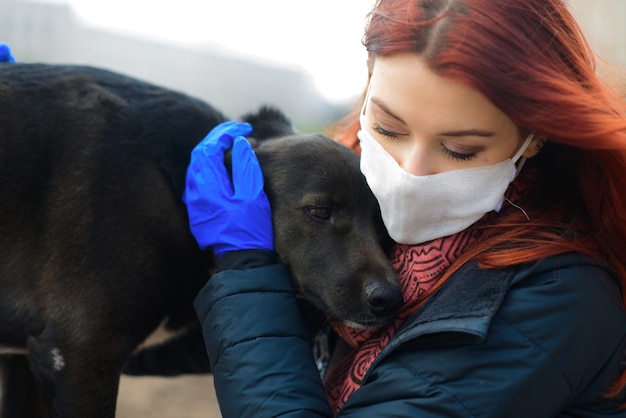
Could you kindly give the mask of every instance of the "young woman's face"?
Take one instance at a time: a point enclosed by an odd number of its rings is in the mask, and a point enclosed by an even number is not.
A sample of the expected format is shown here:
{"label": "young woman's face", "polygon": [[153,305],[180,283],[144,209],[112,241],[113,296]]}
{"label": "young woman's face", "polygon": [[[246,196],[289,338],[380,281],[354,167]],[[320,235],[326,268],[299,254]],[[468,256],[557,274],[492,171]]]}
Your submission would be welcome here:
{"label": "young woman's face", "polygon": [[[370,82],[369,96],[364,108],[365,124],[362,128],[367,130],[377,140],[405,171],[415,175],[429,175],[459,169],[496,164],[513,156],[523,142],[519,130],[510,118],[497,108],[479,92],[465,85],[437,75],[429,70],[418,54],[408,53],[376,58]],[[532,143],[527,150],[535,149]]]}

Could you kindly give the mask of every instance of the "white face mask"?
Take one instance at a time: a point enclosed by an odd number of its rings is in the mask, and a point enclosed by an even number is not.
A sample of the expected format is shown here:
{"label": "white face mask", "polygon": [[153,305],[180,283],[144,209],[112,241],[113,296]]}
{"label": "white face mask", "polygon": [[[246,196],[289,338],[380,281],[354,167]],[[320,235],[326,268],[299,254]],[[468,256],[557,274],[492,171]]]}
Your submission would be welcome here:
{"label": "white face mask", "polygon": [[417,176],[406,172],[371,134],[365,128],[363,112],[360,119],[361,129],[358,133],[361,149],[361,157],[360,168],[380,205],[383,220],[390,235],[394,241],[404,244],[417,244],[460,232],[479,220],[487,212],[500,210],[504,200],[504,193],[523,165],[524,159],[517,169],[515,165],[532,140],[534,133],[530,133],[514,157],[493,165],[454,170],[426,176]]}

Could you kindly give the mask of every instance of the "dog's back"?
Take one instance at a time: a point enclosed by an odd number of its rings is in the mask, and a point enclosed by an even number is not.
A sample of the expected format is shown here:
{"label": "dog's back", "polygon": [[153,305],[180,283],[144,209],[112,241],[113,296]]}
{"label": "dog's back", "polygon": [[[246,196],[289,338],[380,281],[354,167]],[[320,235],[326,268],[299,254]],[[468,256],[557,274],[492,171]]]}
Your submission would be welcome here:
{"label": "dog's back", "polygon": [[[193,315],[190,303],[176,303],[177,299],[191,300],[209,270],[188,230],[186,212],[181,201],[185,172],[191,149],[211,128],[225,119],[218,111],[199,101],[168,90],[99,69],[59,66],[10,64],[0,66],[0,187],[3,196],[0,203],[0,347],[28,348],[37,365],[35,371],[44,386],[55,384],[54,374],[60,372],[79,375],[98,373],[102,381],[115,380],[128,353],[166,316]],[[100,396],[77,381],[72,389],[76,398],[96,399]],[[106,357],[95,355],[75,355],[77,351],[98,353],[104,341],[109,352]],[[189,312],[167,312],[169,307],[185,307]]]}
{"label": "dog's back", "polygon": [[[94,316],[92,300],[107,298],[107,290],[114,286],[116,294],[126,288],[140,305],[142,299],[157,302],[167,276],[193,277],[190,271],[201,267],[189,254],[195,254],[196,245],[189,233],[180,198],[190,150],[213,126],[225,119],[219,112],[198,101],[102,70],[20,64],[0,66],[0,189],[4,193],[0,205],[0,258],[7,261],[0,266],[0,282],[4,291],[0,296],[0,317],[28,318],[29,329],[19,328],[12,342],[20,344],[26,334],[39,334],[46,324],[36,320],[45,309],[48,316],[58,309],[58,298],[72,298],[67,292],[76,292],[74,309],[85,309],[85,316]],[[134,319],[128,326],[139,326],[157,319],[154,314]],[[29,302],[33,289],[42,287],[36,309]],[[158,281],[149,287],[138,275],[146,276]],[[69,287],[60,282],[75,283]]]}

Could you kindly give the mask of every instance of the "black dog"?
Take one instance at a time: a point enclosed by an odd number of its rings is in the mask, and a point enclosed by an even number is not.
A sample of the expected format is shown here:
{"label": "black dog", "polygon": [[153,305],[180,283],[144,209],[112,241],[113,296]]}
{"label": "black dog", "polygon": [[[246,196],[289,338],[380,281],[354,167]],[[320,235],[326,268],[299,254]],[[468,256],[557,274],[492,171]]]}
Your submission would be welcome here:
{"label": "black dog", "polygon": [[[213,266],[211,256],[200,252],[189,230],[185,207],[181,199],[190,150],[207,132],[226,118],[209,105],[188,96],[104,70],[82,67],[17,64],[4,64],[0,66],[0,320],[0,353],[15,353],[3,357],[4,416],[93,417],[114,418],[119,375],[130,354],[161,323],[174,330],[196,322],[190,302],[207,279]],[[323,136],[298,136],[262,142],[256,150],[266,178],[266,188],[274,214],[275,244],[281,260],[289,267],[302,295],[323,311],[349,323],[367,327],[387,323],[402,300],[398,285],[380,243],[387,240],[375,200],[358,171],[358,156]],[[288,122],[279,112],[265,109],[247,118],[255,128],[253,135],[259,139],[293,133]],[[29,394],[28,404],[13,400]],[[34,383],[38,389],[36,400],[31,393]]]}

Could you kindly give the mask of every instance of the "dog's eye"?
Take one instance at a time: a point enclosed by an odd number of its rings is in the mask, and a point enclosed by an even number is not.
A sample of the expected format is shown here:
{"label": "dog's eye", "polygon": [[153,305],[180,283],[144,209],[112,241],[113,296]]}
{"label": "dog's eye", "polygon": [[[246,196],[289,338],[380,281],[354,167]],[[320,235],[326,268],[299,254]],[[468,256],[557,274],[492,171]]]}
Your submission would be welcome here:
{"label": "dog's eye", "polygon": [[331,210],[325,207],[319,207],[315,206],[317,207],[309,207],[305,208],[307,215],[317,220],[321,220],[326,221],[330,219],[331,217]]}

